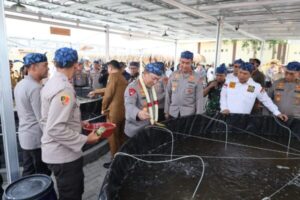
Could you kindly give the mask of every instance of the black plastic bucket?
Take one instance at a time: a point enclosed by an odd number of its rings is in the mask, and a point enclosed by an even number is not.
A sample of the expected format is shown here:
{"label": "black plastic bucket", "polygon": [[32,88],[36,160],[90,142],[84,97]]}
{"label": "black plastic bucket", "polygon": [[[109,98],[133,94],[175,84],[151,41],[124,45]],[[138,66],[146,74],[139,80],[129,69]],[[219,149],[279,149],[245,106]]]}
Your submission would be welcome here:
{"label": "black plastic bucket", "polygon": [[5,191],[4,195],[4,199],[7,200],[57,200],[57,197],[53,186],[53,182],[51,178],[51,177],[45,175],[39,174],[34,174],[36,175],[32,175],[24,177],[16,181],[9,185]]}

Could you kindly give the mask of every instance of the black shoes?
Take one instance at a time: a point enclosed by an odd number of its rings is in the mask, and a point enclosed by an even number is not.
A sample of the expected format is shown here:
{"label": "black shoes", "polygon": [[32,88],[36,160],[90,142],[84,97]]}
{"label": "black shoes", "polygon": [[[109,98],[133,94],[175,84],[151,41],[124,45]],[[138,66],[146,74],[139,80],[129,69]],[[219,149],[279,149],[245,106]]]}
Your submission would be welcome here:
{"label": "black shoes", "polygon": [[106,162],[108,163],[104,163],[103,166],[104,168],[109,169],[109,168],[111,164],[111,162]]}

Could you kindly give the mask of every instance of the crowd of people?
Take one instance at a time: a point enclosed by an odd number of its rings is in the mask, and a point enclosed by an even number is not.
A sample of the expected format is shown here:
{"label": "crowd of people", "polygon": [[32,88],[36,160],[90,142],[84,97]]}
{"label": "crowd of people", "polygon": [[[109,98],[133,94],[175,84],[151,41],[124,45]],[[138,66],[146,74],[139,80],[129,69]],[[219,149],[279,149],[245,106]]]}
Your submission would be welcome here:
{"label": "crowd of people", "polygon": [[[272,83],[265,76],[259,69],[261,62],[257,59],[250,59],[248,63],[238,58],[233,64],[233,72],[229,73],[225,64],[206,70],[200,65],[193,69],[193,53],[188,51],[181,52],[180,63],[177,70],[171,71],[161,62],[148,63],[140,72],[140,63],[132,61],[127,68],[126,63],[113,60],[105,64],[98,60],[94,61],[93,66],[87,69],[83,66],[84,60],[78,60],[77,51],[71,48],[60,48],[55,53],[54,61],[56,69],[55,74],[46,81],[42,81],[48,76],[48,62],[45,54],[31,53],[24,57],[24,70],[26,74],[22,80],[17,83],[14,89],[14,95],[19,121],[19,139],[23,154],[23,176],[40,173],[49,175],[53,173],[56,179],[60,199],[80,199],[83,193],[84,183],[82,149],[83,145],[96,143],[101,138],[93,131],[88,136],[81,134],[82,126],[88,122],[81,121],[79,106],[76,100],[76,88],[89,87],[93,89],[88,96],[93,97],[97,95],[102,96],[102,103],[101,114],[106,116],[107,121],[116,124],[114,132],[108,139],[112,158],[124,142],[138,133],[140,129],[148,125],[155,125],[162,121],[189,115],[204,114],[213,116],[218,113],[229,114],[266,114],[267,110],[285,122],[291,117],[300,117],[300,62],[291,62],[286,65],[284,71],[284,77]],[[215,75],[207,80],[206,74],[210,74]],[[103,166],[109,168],[110,161]]]}

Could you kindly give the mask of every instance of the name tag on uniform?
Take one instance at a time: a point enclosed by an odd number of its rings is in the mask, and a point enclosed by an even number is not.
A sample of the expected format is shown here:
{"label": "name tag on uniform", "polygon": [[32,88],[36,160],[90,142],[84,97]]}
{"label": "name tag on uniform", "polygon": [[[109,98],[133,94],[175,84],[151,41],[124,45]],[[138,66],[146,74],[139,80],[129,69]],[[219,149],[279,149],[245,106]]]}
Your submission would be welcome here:
{"label": "name tag on uniform", "polygon": [[296,93],[300,93],[300,85],[296,85],[295,91]]}
{"label": "name tag on uniform", "polygon": [[281,93],[276,93],[275,96],[275,98],[274,98],[276,102],[280,102],[281,100],[281,95],[282,97]]}
{"label": "name tag on uniform", "polygon": [[236,87],[236,83],[234,82],[230,82],[229,84],[229,88],[235,88]]}
{"label": "name tag on uniform", "polygon": [[249,85],[247,91],[253,93],[255,89],[255,86],[253,86]]}

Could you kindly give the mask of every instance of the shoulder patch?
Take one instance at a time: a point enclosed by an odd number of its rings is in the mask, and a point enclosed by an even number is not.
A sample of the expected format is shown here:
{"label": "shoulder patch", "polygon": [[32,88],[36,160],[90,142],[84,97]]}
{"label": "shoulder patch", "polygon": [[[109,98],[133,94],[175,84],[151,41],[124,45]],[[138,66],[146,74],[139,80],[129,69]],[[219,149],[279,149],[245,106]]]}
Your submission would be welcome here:
{"label": "shoulder patch", "polygon": [[65,94],[64,94],[62,95],[61,95],[60,99],[62,104],[64,105],[68,105],[70,102],[70,96]]}
{"label": "shoulder patch", "polygon": [[133,88],[129,88],[129,95],[131,96],[135,94],[136,92],[137,91]]}

